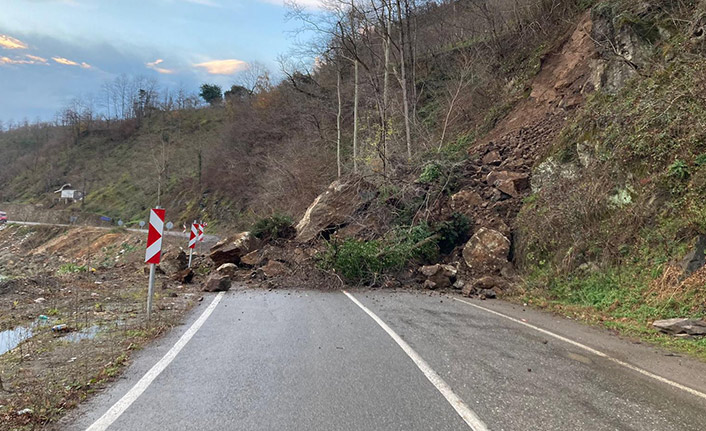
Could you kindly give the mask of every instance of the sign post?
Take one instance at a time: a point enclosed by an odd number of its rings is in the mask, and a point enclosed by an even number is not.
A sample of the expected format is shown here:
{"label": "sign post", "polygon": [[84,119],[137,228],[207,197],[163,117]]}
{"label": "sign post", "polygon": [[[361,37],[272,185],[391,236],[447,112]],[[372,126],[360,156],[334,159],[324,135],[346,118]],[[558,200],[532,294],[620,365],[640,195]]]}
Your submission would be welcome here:
{"label": "sign post", "polygon": [[195,222],[191,225],[191,229],[189,243],[188,247],[190,251],[189,254],[189,258],[188,267],[191,268],[193,251],[195,247],[198,237],[198,230],[197,226],[199,226]]}
{"label": "sign post", "polygon": [[199,254],[203,253],[202,252],[202,243],[204,239],[204,226],[203,222],[202,222],[197,225],[198,227],[198,234],[199,250]]}
{"label": "sign post", "polygon": [[165,210],[157,208],[150,210],[149,227],[146,252],[145,257],[145,262],[150,264],[150,269],[147,304],[147,319],[150,320],[154,290],[155,266],[160,263],[162,240],[165,216]]}

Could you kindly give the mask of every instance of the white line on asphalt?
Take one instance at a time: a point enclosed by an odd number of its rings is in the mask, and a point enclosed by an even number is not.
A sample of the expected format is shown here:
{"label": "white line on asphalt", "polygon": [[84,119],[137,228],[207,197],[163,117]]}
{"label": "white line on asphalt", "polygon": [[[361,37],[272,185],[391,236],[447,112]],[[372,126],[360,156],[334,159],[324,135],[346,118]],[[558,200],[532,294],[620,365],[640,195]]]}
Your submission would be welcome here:
{"label": "white line on asphalt", "polygon": [[488,431],[488,429],[478,416],[465,404],[463,400],[454,393],[452,389],[429,365],[422,357],[418,354],[397,334],[383,321],[375,314],[361,303],[352,295],[344,290],[343,293],[373,319],[402,349],[413,361],[428,379],[446,399],[472,430],[477,431]]}
{"label": "white line on asphalt", "polygon": [[542,333],[580,348],[593,354],[651,378],[701,398],[706,399],[706,393],[704,393],[676,382],[660,376],[638,367],[608,355],[600,351],[583,344],[562,336],[523,321],[462,299],[456,298],[452,298],[455,300],[495,315],[499,316]]}
{"label": "white line on asphalt", "polygon": [[166,354],[117,402],[102,416],[89,427],[86,431],[104,431],[124,413],[127,408],[142,394],[162,371],[167,367],[207,320],[223,297],[224,292],[220,292],[213,300],[205,311],[201,315]]}

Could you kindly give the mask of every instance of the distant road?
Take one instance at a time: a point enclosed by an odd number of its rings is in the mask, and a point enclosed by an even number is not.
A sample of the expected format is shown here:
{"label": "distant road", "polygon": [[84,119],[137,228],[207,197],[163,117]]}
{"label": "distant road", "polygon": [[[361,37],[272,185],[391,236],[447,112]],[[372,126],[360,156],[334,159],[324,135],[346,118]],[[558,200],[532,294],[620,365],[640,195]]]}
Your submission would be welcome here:
{"label": "distant road", "polygon": [[646,345],[637,344],[576,322],[499,301],[479,301],[422,292],[379,290],[339,291],[237,289],[207,297],[183,326],[138,354],[122,379],[57,425],[55,429],[79,431],[124,430],[211,430],[414,431],[487,430],[600,431],[607,430],[704,431],[706,422],[706,364]]}
{"label": "distant road", "polygon": [[[44,226],[67,227],[84,227],[105,230],[113,230],[111,229],[121,228],[117,226],[100,226],[80,225],[62,224],[50,223],[32,222],[14,221],[10,220],[6,223],[11,224],[34,226]],[[206,247],[211,247],[221,239],[217,236],[213,235],[204,235],[204,242]],[[169,236],[188,238],[190,234],[189,232],[185,233],[180,231],[174,230],[168,231],[168,230],[163,233]],[[147,229],[125,228],[127,231],[147,234]]]}

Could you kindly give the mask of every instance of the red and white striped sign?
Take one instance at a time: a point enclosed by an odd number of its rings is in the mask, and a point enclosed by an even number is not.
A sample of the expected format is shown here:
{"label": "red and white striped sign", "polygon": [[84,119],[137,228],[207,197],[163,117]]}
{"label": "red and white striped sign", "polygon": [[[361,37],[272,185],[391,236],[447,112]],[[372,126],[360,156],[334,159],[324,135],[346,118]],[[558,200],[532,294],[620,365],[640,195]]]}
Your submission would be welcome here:
{"label": "red and white striped sign", "polygon": [[159,264],[161,256],[162,240],[165,216],[165,209],[151,209],[150,213],[148,237],[147,242],[147,246],[145,258],[145,262],[151,264]]}
{"label": "red and white striped sign", "polygon": [[198,228],[196,223],[195,223],[191,225],[191,229],[189,243],[188,248],[192,249],[195,248],[196,243],[198,238]]}
{"label": "red and white striped sign", "polygon": [[198,240],[199,242],[203,242],[204,238],[204,224],[198,224]]}

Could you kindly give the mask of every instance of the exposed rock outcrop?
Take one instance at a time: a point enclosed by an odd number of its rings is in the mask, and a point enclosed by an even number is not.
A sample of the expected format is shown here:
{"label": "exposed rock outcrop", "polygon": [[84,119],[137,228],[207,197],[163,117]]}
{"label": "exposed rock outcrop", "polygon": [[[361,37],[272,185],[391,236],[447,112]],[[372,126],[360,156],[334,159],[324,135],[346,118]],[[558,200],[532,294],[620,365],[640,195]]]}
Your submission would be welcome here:
{"label": "exposed rock outcrop", "polygon": [[[652,44],[661,37],[659,28],[653,28],[640,34],[634,30],[639,25],[634,25],[618,16],[610,3],[605,3],[592,9],[593,26],[591,34],[601,58],[594,65],[594,80],[599,88],[609,93],[615,94],[647,64]],[[649,2],[641,6],[644,10],[642,14],[649,12]],[[641,14],[639,10],[636,16],[639,20]]]}

